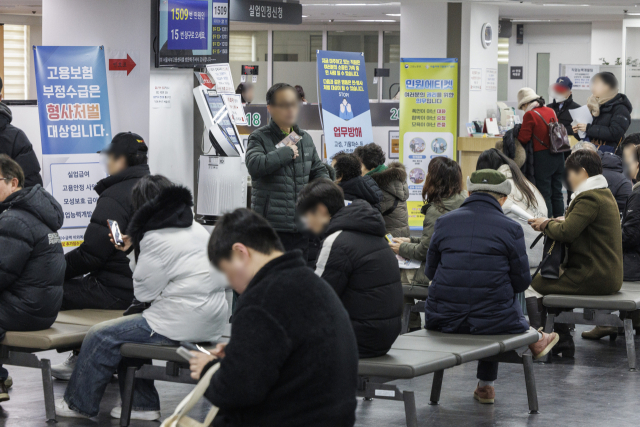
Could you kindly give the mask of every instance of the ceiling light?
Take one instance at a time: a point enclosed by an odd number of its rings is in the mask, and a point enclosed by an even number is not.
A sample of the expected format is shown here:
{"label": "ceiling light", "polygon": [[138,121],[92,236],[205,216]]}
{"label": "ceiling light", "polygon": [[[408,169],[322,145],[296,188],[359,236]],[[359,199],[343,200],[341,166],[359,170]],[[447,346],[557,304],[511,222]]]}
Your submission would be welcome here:
{"label": "ceiling light", "polygon": [[574,7],[588,7],[591,5],[587,4],[563,4],[555,3],[552,3],[548,4],[543,4],[543,6],[552,7],[569,7],[567,6]]}
{"label": "ceiling light", "polygon": [[368,22],[391,23],[398,22],[395,20],[377,20],[373,19],[369,20],[364,19],[362,20],[355,20],[355,22]]}
{"label": "ceiling light", "polygon": [[348,6],[352,7],[363,6],[385,6],[398,5],[401,3],[397,2],[393,2],[389,3],[334,3],[312,4],[304,4],[301,6]]}
{"label": "ceiling light", "polygon": [[640,12],[627,12],[626,15],[633,16],[639,16],[640,14]]}
{"label": "ceiling light", "polygon": [[396,14],[390,13],[384,14],[387,16],[396,17],[400,17],[401,15],[400,13]]}
{"label": "ceiling light", "polygon": [[310,16],[306,15],[302,15],[302,18],[307,18]]}
{"label": "ceiling light", "polygon": [[515,23],[540,22],[545,22],[560,21],[557,19],[552,20],[550,19],[545,19],[547,20],[539,19],[512,19],[511,22]]}

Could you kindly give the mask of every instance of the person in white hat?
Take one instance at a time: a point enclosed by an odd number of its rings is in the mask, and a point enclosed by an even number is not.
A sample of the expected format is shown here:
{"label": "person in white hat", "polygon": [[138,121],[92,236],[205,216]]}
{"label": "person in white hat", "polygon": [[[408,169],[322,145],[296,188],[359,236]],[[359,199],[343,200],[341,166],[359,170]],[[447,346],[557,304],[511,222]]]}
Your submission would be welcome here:
{"label": "person in white hat", "polygon": [[548,124],[553,121],[558,122],[556,114],[552,109],[545,106],[545,100],[532,89],[527,87],[520,89],[517,96],[519,109],[525,111],[522,125],[517,137],[523,145],[533,142],[533,156],[535,184],[545,200],[549,218],[562,216],[564,212],[564,202],[562,192],[562,181],[564,173],[564,157],[562,153],[551,153],[549,149],[550,143]]}

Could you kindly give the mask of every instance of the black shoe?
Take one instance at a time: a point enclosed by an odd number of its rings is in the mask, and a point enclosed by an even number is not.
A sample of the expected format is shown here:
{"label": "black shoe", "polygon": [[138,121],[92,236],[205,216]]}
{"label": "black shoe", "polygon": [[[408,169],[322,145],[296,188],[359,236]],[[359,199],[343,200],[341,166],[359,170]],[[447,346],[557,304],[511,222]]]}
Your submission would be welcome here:
{"label": "black shoe", "polygon": [[7,388],[5,384],[5,381],[0,381],[0,402],[4,402],[10,400],[10,399]]}
{"label": "black shoe", "polygon": [[564,358],[573,358],[575,353],[575,345],[572,337],[563,340],[561,336],[559,342],[553,348],[551,353],[555,356],[560,355]]}

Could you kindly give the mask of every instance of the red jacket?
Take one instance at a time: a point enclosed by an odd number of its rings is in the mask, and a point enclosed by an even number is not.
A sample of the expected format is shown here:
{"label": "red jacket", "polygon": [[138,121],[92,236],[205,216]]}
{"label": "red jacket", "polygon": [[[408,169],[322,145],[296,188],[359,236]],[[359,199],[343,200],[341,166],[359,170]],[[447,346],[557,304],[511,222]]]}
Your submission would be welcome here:
{"label": "red jacket", "polygon": [[[546,107],[539,107],[525,113],[522,125],[517,138],[522,144],[526,144],[533,140],[533,148],[534,152],[548,150],[550,145],[549,132],[548,127],[536,112],[538,112],[548,124],[552,121],[558,121],[555,113],[553,109]],[[538,140],[539,138],[546,146],[540,143]],[[536,135],[538,139],[534,138]]]}

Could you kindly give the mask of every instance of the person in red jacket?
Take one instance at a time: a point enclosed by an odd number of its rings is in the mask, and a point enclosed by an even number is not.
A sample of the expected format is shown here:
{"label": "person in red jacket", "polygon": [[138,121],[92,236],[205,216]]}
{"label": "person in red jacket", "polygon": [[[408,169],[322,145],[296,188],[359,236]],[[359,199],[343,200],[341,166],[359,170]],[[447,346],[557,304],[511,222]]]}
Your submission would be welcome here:
{"label": "person in red jacket", "polygon": [[564,215],[564,203],[562,193],[562,180],[564,172],[564,157],[562,153],[551,153],[549,149],[550,145],[549,131],[547,124],[553,121],[558,121],[554,110],[545,106],[545,100],[537,94],[530,88],[522,88],[518,93],[518,108],[525,111],[522,125],[517,138],[523,144],[533,143],[533,149],[535,185],[543,196],[547,206],[549,219]]}

